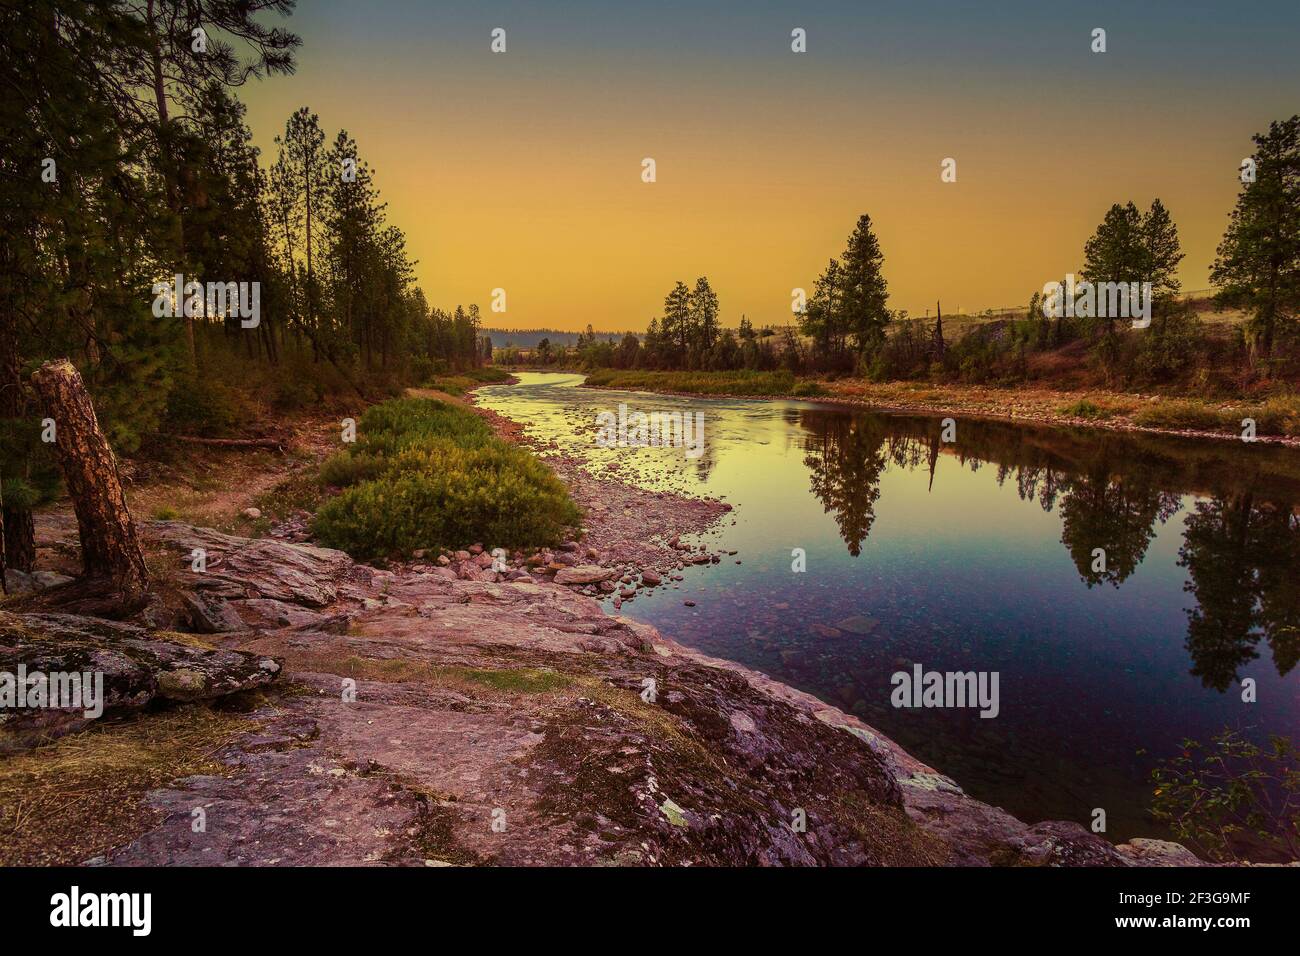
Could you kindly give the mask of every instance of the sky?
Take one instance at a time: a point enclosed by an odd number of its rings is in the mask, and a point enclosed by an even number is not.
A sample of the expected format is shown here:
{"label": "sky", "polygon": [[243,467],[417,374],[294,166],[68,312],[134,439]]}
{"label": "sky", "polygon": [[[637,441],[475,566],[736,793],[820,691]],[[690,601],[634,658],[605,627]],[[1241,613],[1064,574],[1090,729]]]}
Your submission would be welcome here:
{"label": "sky", "polygon": [[[1186,255],[1180,275],[1185,291],[1208,288],[1208,271],[1240,185],[1238,169],[1254,134],[1300,110],[1300,4],[1293,2],[966,2],[608,2],[450,3],[409,0],[304,0],[284,24],[302,37],[296,75],[250,82],[240,93],[266,163],[290,113],[303,104],[318,113],[328,140],[345,127],[374,171],[392,222],[406,233],[419,284],[434,306],[479,303],[489,327],[643,330],[676,280],[707,276],[720,299],[723,323],[735,327],[743,313],[757,325],[789,321],[793,288],[810,289],[829,258],[839,254],[859,215],[870,214],[881,243],[891,307],[922,316],[940,300],[946,313],[1027,304],[1032,292],[1082,265],[1082,246],[1112,202],[1163,200],[1178,226]],[[791,52],[793,29],[806,30],[807,53]],[[505,29],[506,52],[491,52],[491,31]],[[1092,53],[1093,29],[1106,30],[1106,53]],[[941,162],[956,160],[956,182],[941,182]],[[654,158],[656,182],[641,181],[644,158]],[[489,310],[497,288],[505,290],[505,313]]]}

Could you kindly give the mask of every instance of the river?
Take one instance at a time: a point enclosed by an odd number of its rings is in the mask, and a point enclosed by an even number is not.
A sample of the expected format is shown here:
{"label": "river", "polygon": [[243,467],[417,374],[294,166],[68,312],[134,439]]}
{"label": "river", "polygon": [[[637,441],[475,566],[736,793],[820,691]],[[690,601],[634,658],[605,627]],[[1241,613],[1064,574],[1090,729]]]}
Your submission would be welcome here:
{"label": "river", "polygon": [[[726,499],[735,509],[704,541],[738,553],[715,565],[688,567],[679,586],[642,594],[620,609],[688,645],[760,670],[862,718],[984,800],[1027,820],[1068,819],[1090,826],[1099,807],[1106,812],[1106,837],[1168,836],[1150,816],[1152,766],[1181,752],[1185,737],[1204,742],[1229,726],[1256,740],[1277,732],[1300,738],[1300,452],[1245,442],[1216,442],[961,419],[946,437],[939,417],[869,412],[794,401],[706,399],[580,388],[580,375],[521,373],[520,384],[480,388],[479,403],[525,424],[528,434],[586,457],[591,468],[649,488]],[[998,716],[984,719],[974,708],[898,708],[891,704],[892,674],[924,670],[998,673]],[[599,447],[597,414],[628,410],[702,412],[706,439],[698,458],[679,448]],[[1243,701],[1243,679],[1255,681],[1256,701]],[[797,571],[797,548],[806,556],[806,570]]]}

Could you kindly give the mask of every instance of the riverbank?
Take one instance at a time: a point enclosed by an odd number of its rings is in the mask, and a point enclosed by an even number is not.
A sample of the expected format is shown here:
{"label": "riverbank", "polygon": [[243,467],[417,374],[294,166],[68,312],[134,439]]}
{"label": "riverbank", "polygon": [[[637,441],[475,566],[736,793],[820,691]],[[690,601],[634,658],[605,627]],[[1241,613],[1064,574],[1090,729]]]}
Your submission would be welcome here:
{"label": "riverbank", "polygon": [[[1196,862],[1175,844],[1137,840],[1117,848],[1073,822],[1030,825],[966,795],[954,782],[851,715],[751,670],[691,651],[649,626],[611,614],[581,591],[593,583],[557,584],[570,562],[546,562],[546,574],[502,574],[454,554],[378,569],[306,542],[302,513],[271,522],[266,537],[226,534],[167,519],[143,523],[158,599],[136,623],[76,625],[80,639],[153,639],[275,662],[274,682],[184,709],[110,712],[103,724],[0,762],[0,829],[7,862],[142,864],[645,865],[1117,865]],[[617,571],[667,569],[682,562],[680,537],[713,526],[726,508],[584,475],[578,461],[550,456],[586,513],[581,561]],[[55,508],[38,519],[39,565],[52,572],[73,570],[78,549],[72,516]],[[19,655],[46,651],[73,622],[23,616],[6,634]],[[519,424],[490,415],[499,434],[520,440]],[[196,548],[207,556],[207,571],[192,570]],[[39,773],[47,767],[76,768],[76,773]]]}
{"label": "riverbank", "polygon": [[1256,441],[1300,448],[1300,400],[1293,398],[1254,402],[1212,402],[1201,399],[1138,393],[1078,392],[1036,388],[1011,389],[916,382],[873,383],[862,379],[798,379],[786,373],[724,373],[616,372],[601,370],[591,373],[583,387],[660,392],[684,397],[795,400],[884,411],[973,417],[1222,440],[1242,440],[1244,417],[1256,421]]}

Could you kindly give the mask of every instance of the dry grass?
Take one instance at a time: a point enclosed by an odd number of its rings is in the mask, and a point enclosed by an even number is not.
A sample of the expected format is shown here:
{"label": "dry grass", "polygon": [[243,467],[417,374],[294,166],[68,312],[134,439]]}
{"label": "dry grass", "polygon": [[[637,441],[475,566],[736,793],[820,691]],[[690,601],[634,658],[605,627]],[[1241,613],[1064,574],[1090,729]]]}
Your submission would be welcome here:
{"label": "dry grass", "polygon": [[254,722],[199,705],[146,715],[121,723],[106,725],[0,761],[0,865],[72,865],[102,853],[137,836],[156,822],[161,814],[145,805],[146,793],[176,779],[196,774],[222,773],[224,766],[212,755],[239,734],[254,728]]}

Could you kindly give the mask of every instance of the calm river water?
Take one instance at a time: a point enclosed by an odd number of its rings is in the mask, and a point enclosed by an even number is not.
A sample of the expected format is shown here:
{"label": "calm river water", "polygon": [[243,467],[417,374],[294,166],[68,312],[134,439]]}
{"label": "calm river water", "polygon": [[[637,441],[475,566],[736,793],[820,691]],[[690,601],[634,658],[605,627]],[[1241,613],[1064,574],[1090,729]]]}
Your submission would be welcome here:
{"label": "calm river water", "polygon": [[[681,587],[639,596],[620,611],[710,654],[742,662],[858,715],[979,797],[1031,822],[1049,818],[1091,823],[1093,808],[1106,809],[1109,839],[1165,835],[1149,816],[1152,762],[1178,754],[1186,737],[1204,741],[1229,726],[1258,739],[1269,733],[1300,734],[1300,453],[1256,444],[1193,441],[959,419],[954,443],[942,442],[940,418],[848,410],[791,401],[710,400],[579,388],[579,375],[523,373],[521,384],[480,389],[482,403],[635,485],[727,499],[736,509],[707,543],[739,552],[719,565],[687,568]],[[890,675],[916,664],[927,670],[999,672],[1000,713],[982,720],[975,710],[893,708]],[[681,449],[596,447],[596,414],[622,402],[631,410],[704,412],[705,452],[692,460]],[[1256,680],[1258,702],[1242,702],[1242,679]],[[807,572],[792,572],[792,549],[806,552]],[[1095,548],[1105,549],[1106,571],[1093,571]]]}

